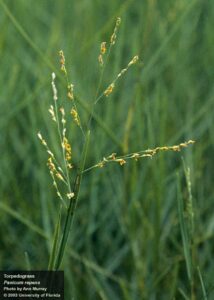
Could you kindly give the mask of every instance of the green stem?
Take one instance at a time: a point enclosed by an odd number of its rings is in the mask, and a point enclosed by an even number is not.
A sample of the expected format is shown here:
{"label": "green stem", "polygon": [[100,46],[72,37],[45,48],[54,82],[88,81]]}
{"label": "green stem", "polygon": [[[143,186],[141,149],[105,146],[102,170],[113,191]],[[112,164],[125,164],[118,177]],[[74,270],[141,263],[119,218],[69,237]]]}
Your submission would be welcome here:
{"label": "green stem", "polygon": [[62,210],[62,206],[60,206],[59,214],[58,216],[58,220],[56,225],[54,234],[53,243],[51,254],[49,259],[48,270],[54,270],[54,264],[56,256],[59,240],[60,230],[61,218]]}
{"label": "green stem", "polygon": [[64,255],[65,249],[69,235],[69,234],[74,216],[75,210],[77,203],[80,188],[82,177],[83,172],[85,164],[88,148],[90,136],[90,131],[88,131],[86,136],[86,140],[84,146],[81,158],[79,170],[76,176],[75,182],[74,185],[74,196],[70,201],[70,202],[69,206],[67,210],[67,214],[64,226],[63,234],[60,245],[55,265],[55,270],[59,270]]}

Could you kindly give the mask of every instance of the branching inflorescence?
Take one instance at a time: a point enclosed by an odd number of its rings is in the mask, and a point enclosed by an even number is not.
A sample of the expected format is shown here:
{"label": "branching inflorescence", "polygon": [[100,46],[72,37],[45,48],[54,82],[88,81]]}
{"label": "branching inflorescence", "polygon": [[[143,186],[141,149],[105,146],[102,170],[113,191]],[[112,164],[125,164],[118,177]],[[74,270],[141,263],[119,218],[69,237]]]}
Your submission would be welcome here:
{"label": "branching inflorescence", "polygon": [[[49,269],[59,269],[64,253],[77,202],[81,181],[82,175],[87,172],[95,168],[101,168],[110,163],[116,163],[122,166],[126,164],[128,160],[133,160],[137,161],[142,158],[151,158],[158,153],[164,151],[180,151],[184,148],[195,142],[192,140],[172,146],[157,147],[153,149],[144,150],[120,156],[114,153],[105,157],[99,162],[85,169],[85,164],[88,148],[90,133],[90,122],[93,117],[93,113],[95,106],[100,100],[110,96],[114,89],[117,82],[128,70],[132,66],[138,62],[138,55],[135,55],[130,61],[125,68],[121,70],[113,81],[101,92],[102,81],[105,68],[112,48],[116,42],[117,34],[121,22],[121,18],[117,18],[115,27],[108,43],[104,41],[101,43],[98,61],[101,68],[101,74],[90,115],[88,124],[83,126],[80,118],[75,100],[74,89],[74,85],[69,81],[66,66],[64,54],[62,50],[59,51],[60,67],[61,71],[64,75],[67,87],[67,99],[70,105],[68,113],[58,99],[58,94],[55,82],[56,76],[53,72],[51,82],[53,94],[53,101],[48,110],[52,119],[56,126],[60,143],[61,154],[61,158],[58,158],[51,149],[39,131],[38,136],[48,155],[47,164],[57,194],[63,204],[60,209],[59,220],[60,220],[62,207],[66,208],[66,216],[64,224],[64,228],[61,235],[55,233],[53,248],[49,265]],[[80,129],[83,135],[84,143],[80,158],[80,162],[75,172],[73,172],[73,158],[72,147],[67,134],[67,121],[68,115],[72,117],[73,121]],[[58,220],[55,232],[59,233],[59,222]]]}

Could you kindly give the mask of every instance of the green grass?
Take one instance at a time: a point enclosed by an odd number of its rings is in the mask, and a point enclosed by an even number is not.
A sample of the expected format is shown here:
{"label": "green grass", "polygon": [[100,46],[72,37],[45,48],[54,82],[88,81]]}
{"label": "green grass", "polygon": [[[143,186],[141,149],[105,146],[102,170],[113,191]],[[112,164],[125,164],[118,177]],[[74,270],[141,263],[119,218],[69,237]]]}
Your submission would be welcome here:
{"label": "green grass", "polygon": [[[140,62],[118,82],[114,92],[104,101],[98,102],[94,115],[86,167],[90,167],[108,154],[115,152],[122,154],[163,145],[173,145],[192,138],[198,142],[180,153],[169,152],[157,154],[152,160],[132,161],[122,167],[109,164],[102,169],[95,169],[83,178],[78,205],[62,266],[65,271],[66,283],[66,299],[123,299],[127,300],[152,299],[214,299],[214,289],[213,233],[214,227],[213,204],[214,197],[213,182],[213,156],[214,136],[213,116],[214,102],[213,75],[214,57],[213,50],[214,2],[210,0],[120,1],[61,1],[39,0],[18,1],[0,0],[0,58],[1,62],[0,83],[0,102],[1,106],[0,129],[0,221],[0,269],[46,269],[53,245],[52,240],[60,205],[45,165],[47,157],[40,144],[36,134],[40,129],[50,142],[53,149],[57,152],[56,137],[47,110],[52,100],[51,81],[51,72],[56,72],[59,95],[63,96],[65,89],[63,78],[59,71],[58,50],[64,50],[68,72],[77,93],[77,106],[83,122],[87,122],[99,79],[99,67],[97,61],[100,43],[110,37],[117,16],[123,18],[117,41],[113,49],[105,72],[103,88],[107,86],[134,55],[139,54]],[[82,145],[78,128],[72,127],[71,138],[75,162],[79,158]]]}

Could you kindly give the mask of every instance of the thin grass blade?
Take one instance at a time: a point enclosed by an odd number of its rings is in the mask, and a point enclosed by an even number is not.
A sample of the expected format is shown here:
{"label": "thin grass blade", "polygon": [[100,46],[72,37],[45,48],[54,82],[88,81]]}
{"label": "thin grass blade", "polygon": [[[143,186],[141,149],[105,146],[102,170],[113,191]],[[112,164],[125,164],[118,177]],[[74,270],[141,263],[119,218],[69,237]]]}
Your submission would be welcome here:
{"label": "thin grass blade", "polygon": [[188,278],[191,283],[192,280],[192,266],[190,248],[190,244],[188,235],[188,231],[186,222],[184,216],[184,206],[182,196],[180,179],[178,175],[177,199],[178,203],[178,210],[179,220],[181,232],[183,247],[184,254],[186,265]]}
{"label": "thin grass blade", "polygon": [[48,270],[52,270],[54,269],[54,265],[57,254],[58,247],[60,235],[61,216],[62,214],[62,207],[61,205],[58,217],[58,221],[56,225],[54,234],[53,243],[51,254],[48,266]]}
{"label": "thin grass blade", "polygon": [[204,282],[202,276],[202,274],[201,274],[199,266],[197,267],[198,275],[200,280],[203,296],[203,300],[208,300],[208,298]]}

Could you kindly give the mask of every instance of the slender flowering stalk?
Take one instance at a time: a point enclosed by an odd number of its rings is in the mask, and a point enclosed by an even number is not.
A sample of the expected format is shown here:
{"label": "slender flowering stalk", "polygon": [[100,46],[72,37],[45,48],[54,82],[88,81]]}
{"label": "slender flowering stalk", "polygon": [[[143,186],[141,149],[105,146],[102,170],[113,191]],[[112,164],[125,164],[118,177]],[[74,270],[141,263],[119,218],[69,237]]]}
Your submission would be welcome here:
{"label": "slender flowering stalk", "polygon": [[114,46],[113,45],[115,44],[117,36],[117,32],[119,27],[121,23],[121,19],[119,16],[116,21],[116,22],[113,34],[111,36],[110,41],[110,45]]}
{"label": "slender flowering stalk", "polygon": [[190,145],[195,143],[195,141],[191,140],[189,140],[189,141],[172,146],[167,146],[157,147],[153,149],[142,150],[142,151],[132,153],[121,156],[117,156],[117,154],[116,153],[112,153],[112,154],[108,156],[103,158],[101,161],[94,165],[84,170],[84,173],[89,171],[95,168],[102,168],[108,163],[112,162],[117,163],[122,166],[126,164],[127,160],[131,159],[137,161],[142,158],[153,158],[153,156],[160,152],[167,151],[174,151],[178,152],[187,147]]}
{"label": "slender flowering stalk", "polygon": [[53,97],[54,101],[57,101],[58,100],[57,91],[55,84],[55,80],[56,76],[55,73],[52,73],[52,80],[51,85],[52,83]]}
{"label": "slender flowering stalk", "polygon": [[[47,164],[48,168],[49,168],[50,174],[53,180],[53,184],[56,189],[57,194],[63,203],[63,205],[67,207],[66,203],[59,189],[58,185],[57,180],[62,181],[66,186],[68,190],[67,195],[72,195],[74,193],[71,189],[69,171],[72,167],[71,162],[70,164],[71,158],[71,146],[66,137],[66,130],[65,126],[66,122],[65,115],[65,111],[63,107],[58,110],[58,100],[57,89],[55,83],[55,77],[56,79],[55,73],[52,73],[52,79],[51,83],[53,92],[53,96],[54,106],[52,104],[49,109],[49,112],[53,121],[57,123],[58,134],[59,136],[62,152],[64,164],[64,169],[58,161],[53,153],[50,149],[46,141],[42,136],[40,132],[38,133],[38,137],[43,145],[44,145],[49,156]],[[61,125],[60,127],[59,115],[59,111],[61,114]],[[63,57],[60,61],[64,62]],[[66,68],[62,67],[63,71]],[[73,198],[69,196],[68,198],[70,199]]]}
{"label": "slender flowering stalk", "polygon": [[[67,207],[66,203],[63,198],[60,192],[58,185],[57,180],[62,181],[67,187],[68,185],[68,184],[66,180],[65,175],[63,171],[55,157],[53,153],[48,146],[47,142],[45,140],[42,136],[40,132],[37,135],[43,145],[44,145],[49,156],[47,163],[48,168],[53,181],[53,186],[55,187],[57,195],[60,199],[65,207]],[[56,166],[57,164],[57,168]]]}
{"label": "slender flowering stalk", "polygon": [[[102,42],[100,46],[100,53],[98,57],[99,64],[102,68],[101,67],[101,72],[100,77],[96,91],[92,108],[89,118],[88,124],[87,126],[88,130],[90,127],[93,114],[95,108],[95,104],[99,101],[99,94],[101,87],[105,70],[107,65],[108,59],[109,59],[112,48],[115,43],[116,39],[116,33],[117,33],[121,22],[121,18],[119,17],[117,17],[113,33],[112,33],[108,47],[107,42]],[[104,60],[104,54],[106,54],[105,62]]]}
{"label": "slender flowering stalk", "polygon": [[126,68],[122,69],[118,74],[112,83],[102,92],[100,96],[96,99],[95,104],[97,104],[103,97],[104,96],[108,97],[113,91],[115,87],[115,85],[118,80],[121,76],[125,74],[132,65],[136,64],[139,58],[138,55],[137,55],[132,58],[132,59],[128,64]]}
{"label": "slender flowering stalk", "polygon": [[58,134],[60,139],[60,142],[62,146],[62,151],[64,163],[66,177],[68,185],[68,193],[72,193],[70,181],[69,171],[68,164],[66,158],[66,151],[64,146],[63,148],[63,140],[65,136],[66,129],[65,128],[65,123],[66,123],[64,110],[62,107],[60,110],[62,117],[61,121],[63,129],[62,128],[62,133],[61,131],[59,119],[58,107],[57,102],[58,97],[55,97],[55,92],[57,96],[57,92],[55,84],[55,75],[56,74],[52,73],[52,83],[54,98],[53,96],[55,108],[55,113],[58,130]]}
{"label": "slender flowering stalk", "polygon": [[53,153],[50,149],[45,139],[43,138],[41,133],[39,131],[37,135],[42,144],[45,148],[47,153],[48,153],[49,157],[50,158],[52,159],[57,167],[58,168],[56,168],[61,175],[63,179],[62,181],[67,185],[68,185],[68,184],[65,177],[66,177],[66,176],[63,170],[60,166],[60,164]]}
{"label": "slender flowering stalk", "polygon": [[106,46],[106,42],[102,42],[100,48],[100,53],[98,57],[98,60],[101,67],[103,67],[104,63],[103,58],[106,52],[106,48],[107,50]]}
{"label": "slender flowering stalk", "polygon": [[[75,101],[74,92],[74,86],[73,84],[69,82],[68,76],[65,63],[65,58],[64,54],[62,50],[59,51],[60,61],[61,71],[62,71],[65,77],[66,82],[67,86],[67,96],[68,100],[71,100],[72,107],[71,111],[75,111],[76,113],[76,118],[73,118],[75,123],[79,127],[80,127],[82,133],[85,138],[85,135],[81,122],[78,112],[77,106]],[[71,115],[73,116],[72,113]]]}
{"label": "slender flowering stalk", "polygon": [[50,105],[50,106],[49,110],[48,110],[51,116],[52,120],[56,122],[56,118],[54,110],[53,105]]}

